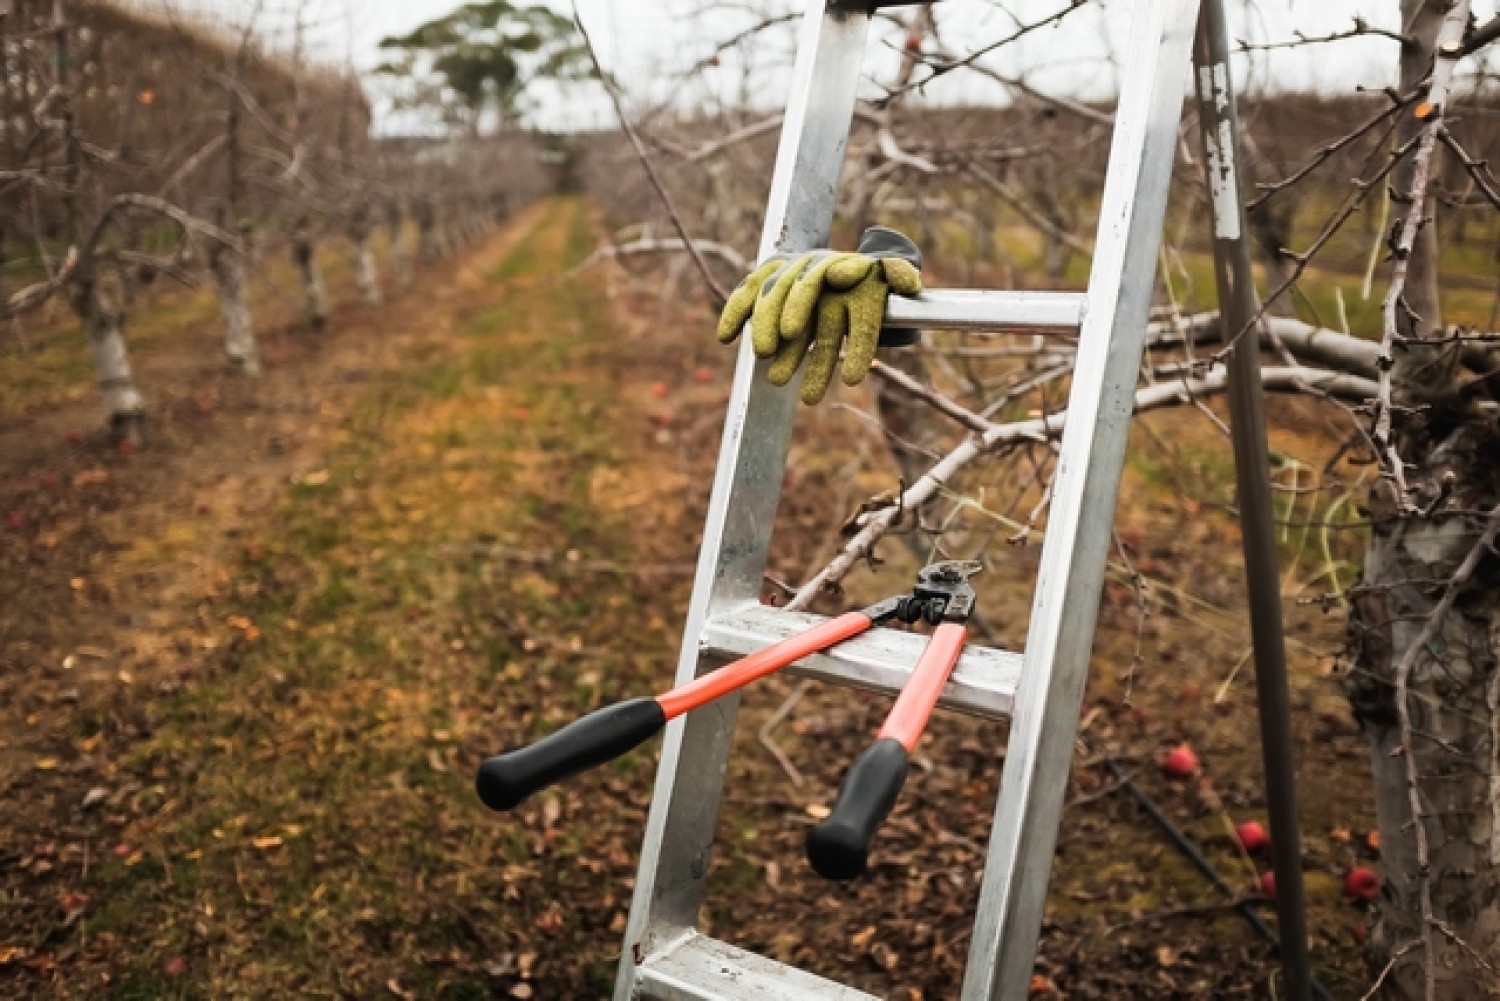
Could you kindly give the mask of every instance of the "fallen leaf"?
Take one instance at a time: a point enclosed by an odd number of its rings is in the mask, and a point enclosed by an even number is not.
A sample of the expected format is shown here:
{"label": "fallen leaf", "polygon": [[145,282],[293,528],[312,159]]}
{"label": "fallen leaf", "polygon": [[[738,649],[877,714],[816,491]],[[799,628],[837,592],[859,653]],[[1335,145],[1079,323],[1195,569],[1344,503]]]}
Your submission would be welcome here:
{"label": "fallen leaf", "polygon": [[261,850],[267,850],[280,847],[284,844],[282,837],[275,835],[267,835],[269,836],[254,837],[251,842],[254,847]]}

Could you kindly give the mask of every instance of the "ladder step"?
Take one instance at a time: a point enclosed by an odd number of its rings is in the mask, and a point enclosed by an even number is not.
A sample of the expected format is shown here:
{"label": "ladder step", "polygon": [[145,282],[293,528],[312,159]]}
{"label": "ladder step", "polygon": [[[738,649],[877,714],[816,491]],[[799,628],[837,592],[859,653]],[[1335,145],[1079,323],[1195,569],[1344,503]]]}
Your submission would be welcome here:
{"label": "ladder step", "polygon": [[637,969],[638,996],[663,1001],[819,1001],[879,1001],[875,997],[697,933],[690,933],[669,948],[649,956]]}
{"label": "ladder step", "polygon": [[[901,690],[927,643],[927,636],[894,629],[876,628],[795,663],[788,669],[805,676],[892,695]],[[971,645],[966,647],[938,702],[940,706],[989,719],[1009,719],[1021,671],[1022,657],[1016,653]],[[748,655],[827,620],[821,616],[753,604],[707,621],[699,643],[704,653],[729,659]]]}
{"label": "ladder step", "polygon": [[1082,322],[1086,298],[1085,293],[1036,291],[933,289],[915,297],[889,296],[885,321],[886,327],[964,330],[1010,330],[1034,332],[1076,332]]}

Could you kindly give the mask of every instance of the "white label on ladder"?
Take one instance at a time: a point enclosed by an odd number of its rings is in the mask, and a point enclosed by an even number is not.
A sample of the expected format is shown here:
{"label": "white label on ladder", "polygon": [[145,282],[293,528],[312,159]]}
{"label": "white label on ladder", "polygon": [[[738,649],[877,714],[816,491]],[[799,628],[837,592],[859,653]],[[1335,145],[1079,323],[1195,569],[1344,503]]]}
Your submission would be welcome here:
{"label": "white label on ladder", "polygon": [[[1221,117],[1216,134],[1205,131],[1209,186],[1213,209],[1216,239],[1238,240],[1240,236],[1240,208],[1237,197],[1238,184],[1233,156],[1234,138],[1229,120]],[[1229,80],[1227,63],[1217,63],[1212,66],[1199,68],[1199,92],[1212,100],[1214,108],[1222,115],[1229,105]]]}

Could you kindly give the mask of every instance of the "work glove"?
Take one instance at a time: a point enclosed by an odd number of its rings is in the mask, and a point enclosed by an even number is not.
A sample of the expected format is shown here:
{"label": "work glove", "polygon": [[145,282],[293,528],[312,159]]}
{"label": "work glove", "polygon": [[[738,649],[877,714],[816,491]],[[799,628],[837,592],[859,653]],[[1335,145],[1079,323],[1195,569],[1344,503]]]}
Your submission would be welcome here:
{"label": "work glove", "polygon": [[888,293],[915,295],[921,292],[921,255],[915,244],[897,230],[873,226],[864,232],[856,252],[812,251],[793,258],[777,256],[761,264],[731,294],[720,317],[717,334],[721,343],[733,343],[749,319],[752,348],[757,356],[772,359],[767,376],[774,385],[786,385],[806,359],[801,398],[806,405],[818,404],[825,396],[842,349],[841,381],[854,386],[868,375],[878,345],[910,344],[916,337],[914,331],[881,331]]}

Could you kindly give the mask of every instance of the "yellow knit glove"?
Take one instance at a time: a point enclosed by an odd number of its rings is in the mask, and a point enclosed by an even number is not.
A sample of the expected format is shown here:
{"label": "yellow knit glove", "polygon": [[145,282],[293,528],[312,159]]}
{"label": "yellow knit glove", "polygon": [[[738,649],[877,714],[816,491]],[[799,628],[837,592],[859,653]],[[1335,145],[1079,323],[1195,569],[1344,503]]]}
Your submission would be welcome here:
{"label": "yellow knit glove", "polygon": [[732,343],[749,320],[752,348],[757,356],[772,359],[767,378],[777,386],[789,383],[806,358],[807,364],[800,395],[804,404],[813,405],[824,399],[842,349],[841,379],[847,385],[857,385],[869,373],[878,346],[888,293],[915,295],[922,291],[919,268],[904,257],[871,255],[855,252],[812,251],[789,261],[780,257],[761,264],[733,291],[721,314],[717,333],[721,343]]}

